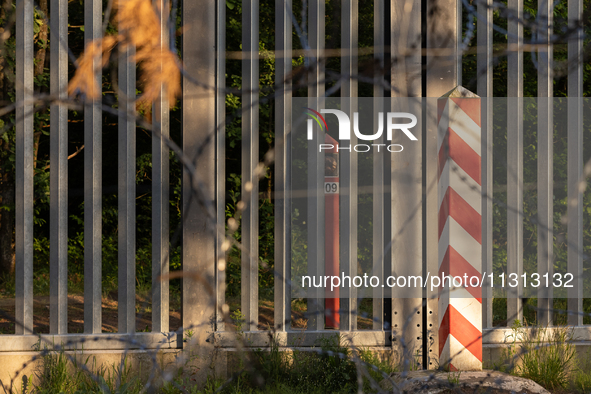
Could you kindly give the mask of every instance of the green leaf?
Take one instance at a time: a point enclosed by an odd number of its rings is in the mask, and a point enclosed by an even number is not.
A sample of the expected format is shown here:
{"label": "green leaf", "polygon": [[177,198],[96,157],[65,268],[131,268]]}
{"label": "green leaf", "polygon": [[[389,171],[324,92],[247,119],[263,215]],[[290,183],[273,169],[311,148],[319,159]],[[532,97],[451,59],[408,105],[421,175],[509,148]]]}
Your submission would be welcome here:
{"label": "green leaf", "polygon": [[83,33],[85,31],[84,28],[84,26],[80,26],[80,29]]}
{"label": "green leaf", "polygon": [[226,0],[226,4],[229,9],[232,10],[235,8],[235,5],[233,4],[228,0]]}

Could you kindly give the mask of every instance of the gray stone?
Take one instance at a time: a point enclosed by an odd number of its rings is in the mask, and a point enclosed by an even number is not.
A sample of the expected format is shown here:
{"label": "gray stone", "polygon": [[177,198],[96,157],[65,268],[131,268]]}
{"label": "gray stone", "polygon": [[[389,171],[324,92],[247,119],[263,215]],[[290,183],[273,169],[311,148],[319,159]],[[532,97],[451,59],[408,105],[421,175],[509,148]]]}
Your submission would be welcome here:
{"label": "gray stone", "polygon": [[550,394],[547,390],[531,380],[506,374],[501,372],[489,370],[472,372],[415,371],[405,373],[391,373],[391,378],[395,383],[394,388],[391,380],[385,379],[380,383],[381,388],[386,391],[397,393],[430,394],[447,393],[457,393],[478,394],[482,393],[501,394],[519,393],[524,394]]}

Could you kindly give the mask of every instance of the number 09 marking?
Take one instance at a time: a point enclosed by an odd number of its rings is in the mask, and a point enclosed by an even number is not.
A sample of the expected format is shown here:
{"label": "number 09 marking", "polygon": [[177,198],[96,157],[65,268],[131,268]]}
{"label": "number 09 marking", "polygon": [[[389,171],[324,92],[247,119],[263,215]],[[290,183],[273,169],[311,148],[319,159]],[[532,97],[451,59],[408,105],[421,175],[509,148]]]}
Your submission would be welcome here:
{"label": "number 09 marking", "polygon": [[325,182],[324,185],[324,190],[326,194],[335,194],[339,193],[339,183],[337,182]]}

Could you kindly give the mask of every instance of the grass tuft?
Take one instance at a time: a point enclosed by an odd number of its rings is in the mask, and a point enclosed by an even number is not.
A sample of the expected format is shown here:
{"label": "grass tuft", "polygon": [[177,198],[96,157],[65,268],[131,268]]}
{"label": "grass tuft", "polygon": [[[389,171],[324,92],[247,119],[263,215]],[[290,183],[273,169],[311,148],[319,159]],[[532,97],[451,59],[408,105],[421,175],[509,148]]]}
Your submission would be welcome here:
{"label": "grass tuft", "polygon": [[[104,365],[97,368],[95,364],[89,365],[90,357],[86,358],[83,363],[79,363],[75,357],[69,357],[62,351],[48,351],[45,345],[42,349],[40,340],[33,349],[37,351],[44,351],[40,365],[35,374],[35,379],[29,377],[26,387],[23,382],[22,393],[49,394],[111,393],[124,394],[138,394],[143,390],[143,386],[139,379],[131,373],[131,368],[126,359],[121,367],[113,365],[109,367]],[[31,383],[35,381],[35,386]]]}
{"label": "grass tuft", "polygon": [[504,369],[508,372],[532,380],[547,389],[553,391],[567,389],[570,385],[572,376],[575,371],[576,351],[573,341],[573,332],[572,328],[558,326],[553,328],[522,325],[519,321],[515,321],[512,327],[512,333],[505,338],[512,344],[504,352],[504,357],[509,363]]}

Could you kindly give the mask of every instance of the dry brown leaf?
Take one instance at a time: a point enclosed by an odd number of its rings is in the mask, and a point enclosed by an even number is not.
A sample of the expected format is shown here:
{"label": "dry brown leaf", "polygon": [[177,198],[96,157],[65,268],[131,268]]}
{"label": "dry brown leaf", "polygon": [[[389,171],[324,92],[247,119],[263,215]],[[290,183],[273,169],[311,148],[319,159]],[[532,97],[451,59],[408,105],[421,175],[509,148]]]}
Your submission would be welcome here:
{"label": "dry brown leaf", "polygon": [[140,78],[144,86],[144,94],[137,99],[140,106],[146,106],[158,98],[163,87],[170,105],[174,105],[176,98],[181,93],[180,72],[176,57],[162,40],[159,16],[160,10],[154,8],[150,0],[126,0],[118,2],[117,17],[119,28],[119,36],[108,36],[90,43],[79,60],[79,66],[70,83],[68,90],[69,94],[81,93],[92,99],[100,97],[100,90],[97,86],[95,75],[96,59],[100,58],[100,68],[104,67],[107,63],[114,45],[119,44],[120,50],[124,50],[130,45],[136,48],[133,58],[138,64],[140,69]]}
{"label": "dry brown leaf", "polygon": [[150,0],[123,0],[118,3],[117,18],[118,22],[119,32],[124,38],[127,44],[131,44],[138,48],[145,47],[155,48],[161,45],[160,40],[160,22],[153,6]]}
{"label": "dry brown leaf", "polygon": [[91,99],[95,99],[101,96],[101,90],[97,85],[96,72],[106,66],[112,50],[118,40],[116,36],[106,36],[100,40],[96,40],[89,43],[86,47],[84,52],[78,60],[78,68],[69,85],[67,94],[72,95],[80,93]]}
{"label": "dry brown leaf", "polygon": [[144,83],[144,93],[141,99],[150,102],[154,101],[159,95],[161,86],[164,86],[170,106],[174,104],[176,97],[181,94],[180,71],[176,62],[175,55],[168,50],[164,51],[152,51],[146,59],[142,61],[141,70],[141,79]]}

